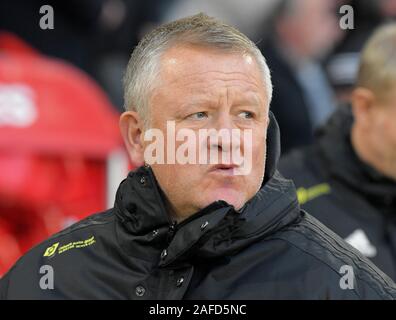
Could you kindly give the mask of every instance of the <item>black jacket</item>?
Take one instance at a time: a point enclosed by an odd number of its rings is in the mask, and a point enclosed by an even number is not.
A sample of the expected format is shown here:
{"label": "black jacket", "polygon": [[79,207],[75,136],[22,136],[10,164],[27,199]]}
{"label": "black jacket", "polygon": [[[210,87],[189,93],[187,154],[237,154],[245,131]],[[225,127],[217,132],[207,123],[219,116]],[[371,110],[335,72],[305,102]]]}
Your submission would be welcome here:
{"label": "black jacket", "polygon": [[[33,249],[20,259],[0,282],[0,297],[11,299],[213,299],[396,299],[396,287],[392,281],[359,253],[312,217],[300,210],[293,183],[281,177],[275,170],[279,150],[276,123],[272,120],[268,135],[269,146],[265,181],[260,191],[238,212],[222,200],[215,202],[178,225],[171,222],[166,213],[160,190],[151,169],[143,167],[130,173],[120,186],[117,194],[114,208],[88,218],[57,234]],[[48,276],[49,272],[38,273],[43,265],[51,266],[54,277],[54,289],[41,290],[42,276]],[[354,273],[349,272],[350,280],[343,282],[341,268],[347,264]],[[340,282],[353,286],[345,288]]]}
{"label": "black jacket", "polygon": [[318,134],[317,140],[313,146],[295,151],[281,159],[279,169],[286,177],[293,179],[298,189],[299,200],[303,208],[358,249],[369,258],[382,270],[392,278],[396,280],[396,182],[383,176],[358,158],[354,151],[350,141],[350,132],[353,119],[349,106],[344,106],[337,111],[322,130]]}

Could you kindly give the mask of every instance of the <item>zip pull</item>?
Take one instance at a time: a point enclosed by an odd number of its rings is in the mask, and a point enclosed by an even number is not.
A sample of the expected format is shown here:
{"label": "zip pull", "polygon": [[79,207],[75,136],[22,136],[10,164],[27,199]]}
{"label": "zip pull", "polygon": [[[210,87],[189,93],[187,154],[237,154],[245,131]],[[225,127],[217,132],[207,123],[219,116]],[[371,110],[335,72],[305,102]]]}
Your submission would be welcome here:
{"label": "zip pull", "polygon": [[169,225],[168,236],[168,243],[170,243],[173,238],[176,231],[176,229],[177,221],[171,221],[173,222]]}

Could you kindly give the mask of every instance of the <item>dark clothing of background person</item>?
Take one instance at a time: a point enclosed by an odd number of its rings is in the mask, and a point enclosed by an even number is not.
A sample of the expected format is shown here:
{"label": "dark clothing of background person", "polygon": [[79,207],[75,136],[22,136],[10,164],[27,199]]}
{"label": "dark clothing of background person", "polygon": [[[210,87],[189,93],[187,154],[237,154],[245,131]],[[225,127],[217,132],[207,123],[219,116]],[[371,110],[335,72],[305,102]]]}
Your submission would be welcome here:
{"label": "dark clothing of background person", "polygon": [[[215,202],[178,224],[173,224],[166,211],[162,195],[151,168],[143,167],[131,172],[119,187],[114,207],[106,212],[92,216],[57,234],[36,247],[19,260],[0,282],[0,298],[7,299],[396,299],[396,287],[393,281],[355,250],[299,207],[293,183],[283,178],[276,170],[279,148],[278,128],[273,117],[269,127],[265,178],[261,189],[239,212],[222,200]],[[53,290],[40,290],[40,267],[44,265],[50,265],[55,275]],[[345,265],[354,270],[348,281],[342,281]]]}
{"label": "dark clothing of background person", "polygon": [[309,115],[307,102],[302,89],[291,68],[288,64],[282,57],[281,53],[277,49],[273,42],[270,41],[264,44],[261,50],[271,71],[271,77],[274,89],[275,88],[271,102],[270,108],[279,123],[281,135],[281,150],[284,155],[293,148],[308,145],[313,142],[313,125]]}
{"label": "dark clothing of background person", "polygon": [[328,118],[335,109],[335,96],[322,63],[327,54],[342,35],[339,30],[338,19],[334,12],[335,4],[330,1],[296,0],[280,0],[274,8],[270,19],[263,21],[264,41],[258,45],[264,56],[271,71],[274,94],[270,108],[278,120],[281,132],[282,154],[285,154],[294,148],[312,144],[314,131],[326,122]]}
{"label": "dark clothing of background person", "polygon": [[295,182],[300,202],[303,208],[359,250],[389,276],[396,280],[396,181],[389,179],[359,159],[351,145],[350,134],[353,117],[349,106],[344,106],[337,111],[318,134],[317,140],[312,146],[295,151],[281,159],[279,169],[284,176],[291,179]]}

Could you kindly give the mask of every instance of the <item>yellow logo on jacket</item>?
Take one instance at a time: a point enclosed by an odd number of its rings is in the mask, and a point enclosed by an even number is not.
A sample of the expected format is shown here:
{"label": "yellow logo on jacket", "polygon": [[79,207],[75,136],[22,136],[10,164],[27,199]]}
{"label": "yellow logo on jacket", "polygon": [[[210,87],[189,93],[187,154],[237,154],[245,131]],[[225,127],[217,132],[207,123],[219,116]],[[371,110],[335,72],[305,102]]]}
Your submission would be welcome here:
{"label": "yellow logo on jacket", "polygon": [[51,257],[55,255],[55,253],[61,254],[72,249],[78,249],[90,246],[96,243],[95,237],[91,235],[91,237],[85,240],[81,240],[72,242],[59,246],[59,242],[56,243],[47,248],[43,255],[45,257]]}
{"label": "yellow logo on jacket", "polygon": [[57,247],[58,249],[59,243],[58,241],[57,243],[56,243],[51,246],[47,248],[43,256],[45,257],[49,257],[53,256],[56,252]]}
{"label": "yellow logo on jacket", "polygon": [[301,187],[297,189],[297,195],[299,203],[302,205],[320,196],[325,195],[331,193],[331,188],[329,184],[327,183],[321,183],[308,188]]}

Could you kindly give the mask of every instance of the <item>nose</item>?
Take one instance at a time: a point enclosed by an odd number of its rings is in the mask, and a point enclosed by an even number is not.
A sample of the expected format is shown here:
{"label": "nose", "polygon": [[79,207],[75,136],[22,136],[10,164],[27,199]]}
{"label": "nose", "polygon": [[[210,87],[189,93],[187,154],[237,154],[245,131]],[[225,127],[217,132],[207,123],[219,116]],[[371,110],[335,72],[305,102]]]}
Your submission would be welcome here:
{"label": "nose", "polygon": [[208,143],[208,147],[212,152],[216,150],[221,154],[223,159],[230,159],[226,162],[231,162],[231,154],[235,154],[235,151],[240,151],[242,134],[239,129],[235,126],[231,115],[227,113],[221,113],[215,119],[212,128],[215,130],[209,130]]}

